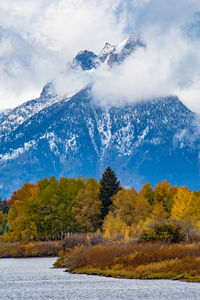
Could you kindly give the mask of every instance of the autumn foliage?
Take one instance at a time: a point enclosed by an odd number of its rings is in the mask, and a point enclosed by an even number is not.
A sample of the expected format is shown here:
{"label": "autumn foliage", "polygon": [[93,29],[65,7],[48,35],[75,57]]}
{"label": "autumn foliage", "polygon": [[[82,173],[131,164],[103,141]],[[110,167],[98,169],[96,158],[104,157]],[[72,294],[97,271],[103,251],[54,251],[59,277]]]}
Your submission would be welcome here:
{"label": "autumn foliage", "polygon": [[65,267],[67,267],[69,271],[76,273],[83,273],[116,277],[123,278],[150,279],[177,279],[189,281],[196,281],[200,282],[200,244],[196,243],[183,245],[179,244],[147,243],[125,243],[111,242],[108,244],[103,244],[95,246],[83,246],[74,248],[71,252],[66,253],[65,260]]}
{"label": "autumn foliage", "polygon": [[101,231],[106,239],[115,240],[120,238],[127,242],[131,240],[144,241],[163,241],[167,242],[194,241],[200,240],[200,192],[192,192],[186,187],[172,187],[167,180],[158,183],[154,188],[147,182],[138,193],[134,188],[126,189],[120,186],[116,176],[110,168],[107,168],[99,182],[93,178],[89,178],[83,179],[80,175],[77,179],[73,178],[61,178],[58,180],[53,177],[41,179],[37,184],[25,183],[19,190],[15,192],[7,202],[1,200],[0,213],[0,232],[4,233],[3,238],[6,240],[26,240],[30,241],[35,240],[45,241],[54,240],[60,240],[66,237],[70,233],[83,233]]}

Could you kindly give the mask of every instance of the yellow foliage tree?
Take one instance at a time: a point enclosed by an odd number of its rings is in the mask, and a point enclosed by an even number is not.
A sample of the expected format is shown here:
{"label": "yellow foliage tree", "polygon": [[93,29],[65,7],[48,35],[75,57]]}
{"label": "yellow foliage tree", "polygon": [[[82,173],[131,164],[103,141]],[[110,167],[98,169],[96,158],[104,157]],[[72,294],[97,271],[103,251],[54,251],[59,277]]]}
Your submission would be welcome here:
{"label": "yellow foliage tree", "polygon": [[35,192],[35,186],[32,184],[25,184],[19,191],[15,193],[15,198],[12,204],[8,214],[8,218],[9,228],[14,232],[10,235],[12,236],[16,239],[24,239],[31,240],[37,237],[37,229],[35,223],[37,217],[37,213],[36,204],[34,200]]}
{"label": "yellow foliage tree", "polygon": [[137,197],[135,205],[135,224],[141,223],[145,221],[148,217],[149,218],[151,211],[151,206],[147,199],[142,196],[139,195],[139,197]]}
{"label": "yellow foliage tree", "polygon": [[101,203],[99,199],[99,186],[95,184],[89,183],[88,182],[85,189],[81,189],[77,195],[75,200],[75,204],[72,210],[72,211],[75,216],[75,218],[80,227],[81,231],[87,231],[91,232],[96,230],[99,226],[99,222],[101,211]]}
{"label": "yellow foliage tree", "polygon": [[0,211],[0,226],[2,226],[4,222],[4,215],[2,211]]}
{"label": "yellow foliage tree", "polygon": [[177,193],[174,198],[174,203],[172,208],[172,212],[171,214],[172,218],[176,219],[177,220],[188,220],[191,216],[190,212],[190,208],[192,203],[192,194],[190,190],[184,186],[179,188]]}
{"label": "yellow foliage tree", "polygon": [[154,194],[153,189],[149,183],[147,181],[142,188],[139,193],[139,196],[145,199],[150,203],[148,204],[152,204],[153,202]]}
{"label": "yellow foliage tree", "polygon": [[[110,211],[106,217],[103,224],[103,228],[105,237],[110,238],[115,238],[119,234],[123,234],[125,238],[125,240],[128,240],[133,233],[134,227],[138,220],[137,218],[138,218],[137,214],[138,212],[141,208],[139,204],[137,204],[138,196],[138,195],[134,188],[130,190],[125,190],[123,187],[112,199],[113,204]],[[138,211],[136,211],[136,206],[137,208]]]}
{"label": "yellow foliage tree", "polygon": [[127,237],[127,234],[128,236],[130,232],[129,226],[126,225],[121,219],[119,215],[114,215],[114,213],[110,211],[109,213],[104,220],[103,227],[104,235],[106,238],[113,239],[118,238],[116,237],[120,234],[122,234]]}
{"label": "yellow foliage tree", "polygon": [[129,226],[130,226],[136,222],[136,214],[135,209],[138,196],[137,191],[136,193],[135,189],[128,190],[122,189],[113,197],[113,204],[111,209],[115,216],[119,216],[121,221],[125,224]]}
{"label": "yellow foliage tree", "polygon": [[175,195],[177,191],[177,187],[173,187],[169,184],[167,180],[162,181],[164,182],[159,182],[156,186],[154,192],[154,202],[162,204],[166,211],[170,213],[173,203],[174,195]]}
{"label": "yellow foliage tree", "polygon": [[174,203],[172,209],[172,218],[179,220],[197,222],[195,221],[200,221],[200,197],[198,194],[192,193],[189,189],[184,186],[179,188],[177,193],[174,198]]}
{"label": "yellow foliage tree", "polygon": [[199,223],[197,224],[200,225],[200,194],[198,193],[193,192],[192,195],[192,201],[191,206],[189,212],[190,213],[193,220]]}
{"label": "yellow foliage tree", "polygon": [[155,220],[166,219],[168,218],[168,214],[162,204],[163,203],[160,203],[156,202],[153,206],[151,211],[150,218],[151,220]]}

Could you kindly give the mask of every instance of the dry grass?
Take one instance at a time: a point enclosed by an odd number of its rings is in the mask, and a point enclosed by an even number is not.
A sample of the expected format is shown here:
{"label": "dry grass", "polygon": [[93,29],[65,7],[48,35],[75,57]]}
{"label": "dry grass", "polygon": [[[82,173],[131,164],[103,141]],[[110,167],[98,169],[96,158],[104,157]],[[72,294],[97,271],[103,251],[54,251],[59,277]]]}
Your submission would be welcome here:
{"label": "dry grass", "polygon": [[64,248],[63,247],[63,241],[44,241],[26,242],[28,243],[20,242],[10,242],[0,241],[0,258],[19,257],[40,257],[53,256],[57,256],[59,251]]}
{"label": "dry grass", "polygon": [[11,241],[7,241],[0,238],[0,258],[11,257],[35,257],[54,256],[58,256],[58,253],[62,250],[69,251],[66,249],[73,248],[79,245],[95,245],[104,242],[103,234],[93,233],[91,234],[70,234],[62,240],[54,241],[35,241],[31,242],[25,241],[17,241],[19,242]]}
{"label": "dry grass", "polygon": [[19,246],[20,244],[20,242],[7,242],[0,240],[0,258],[11,257],[12,257],[12,252],[14,248]]}
{"label": "dry grass", "polygon": [[108,276],[131,278],[142,278],[149,279],[156,278],[179,279],[200,281],[200,243],[196,243],[183,245],[179,244],[147,243],[122,244],[116,243],[105,244],[94,246],[84,246],[76,247],[65,255],[65,267],[67,267],[69,271],[90,274],[98,274]]}

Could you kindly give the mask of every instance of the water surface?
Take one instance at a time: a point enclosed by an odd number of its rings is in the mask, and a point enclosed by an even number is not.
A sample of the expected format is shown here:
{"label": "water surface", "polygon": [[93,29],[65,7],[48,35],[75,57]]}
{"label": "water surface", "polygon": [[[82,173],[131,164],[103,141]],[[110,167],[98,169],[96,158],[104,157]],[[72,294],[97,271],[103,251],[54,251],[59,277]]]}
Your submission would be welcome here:
{"label": "water surface", "polygon": [[18,299],[23,300],[36,299],[48,299],[59,300],[68,299],[72,300],[85,299],[98,300],[135,299],[142,299],[165,300],[170,299],[174,300],[195,299],[200,299],[200,283],[187,283],[175,281],[163,280],[136,280],[107,278],[103,277],[71,274],[65,272],[61,269],[53,269],[51,268],[56,258],[26,258],[24,259],[0,259],[0,299]]}

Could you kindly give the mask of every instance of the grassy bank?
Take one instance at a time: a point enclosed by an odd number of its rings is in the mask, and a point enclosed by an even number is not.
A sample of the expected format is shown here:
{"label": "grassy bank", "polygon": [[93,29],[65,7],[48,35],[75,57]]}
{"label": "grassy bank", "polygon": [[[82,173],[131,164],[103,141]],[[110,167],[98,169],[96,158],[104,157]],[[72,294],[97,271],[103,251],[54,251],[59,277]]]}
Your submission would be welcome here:
{"label": "grassy bank", "polygon": [[0,258],[22,257],[42,257],[53,256],[57,256],[59,251],[64,248],[63,247],[63,241],[44,241],[24,242],[9,242],[0,240]]}
{"label": "grassy bank", "polygon": [[[100,243],[104,242],[102,234],[93,233],[91,234],[68,234],[63,240],[53,241],[30,241],[32,242],[24,241],[7,241],[0,238],[0,258],[21,257],[37,257],[54,256],[58,256],[58,253],[62,254],[63,258],[65,253],[68,253],[70,249],[72,249],[78,245],[86,246],[91,245],[96,245]],[[60,260],[59,267],[61,266],[61,258]],[[66,266],[64,262],[63,267]]]}
{"label": "grassy bank", "polygon": [[151,279],[168,279],[189,281],[196,282],[200,282],[200,243],[186,244],[185,245],[179,244],[153,243],[134,243],[130,244],[116,243],[108,243],[95,246],[80,246],[66,252],[61,252],[59,260],[57,262],[57,268],[59,265],[59,261],[61,267],[66,267],[71,273],[77,273],[110,276],[120,278]]}

